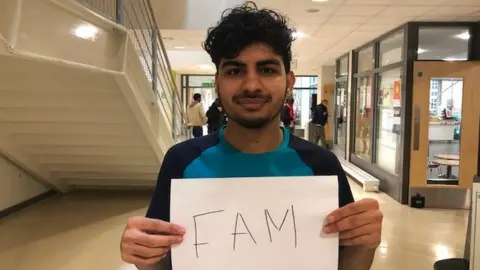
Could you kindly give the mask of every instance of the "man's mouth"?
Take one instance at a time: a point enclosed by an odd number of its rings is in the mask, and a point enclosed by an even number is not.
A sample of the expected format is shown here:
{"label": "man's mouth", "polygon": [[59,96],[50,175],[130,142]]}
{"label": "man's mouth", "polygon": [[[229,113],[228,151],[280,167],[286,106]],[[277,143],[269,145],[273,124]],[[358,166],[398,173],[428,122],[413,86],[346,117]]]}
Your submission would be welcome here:
{"label": "man's mouth", "polygon": [[264,98],[241,98],[235,101],[244,108],[248,110],[256,110],[260,109],[266,102],[266,99]]}

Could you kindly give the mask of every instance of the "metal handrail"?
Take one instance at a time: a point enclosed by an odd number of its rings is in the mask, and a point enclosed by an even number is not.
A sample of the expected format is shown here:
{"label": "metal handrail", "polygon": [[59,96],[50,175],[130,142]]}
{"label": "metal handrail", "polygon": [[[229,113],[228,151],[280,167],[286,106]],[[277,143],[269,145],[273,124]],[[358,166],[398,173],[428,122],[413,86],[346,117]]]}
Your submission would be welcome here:
{"label": "metal handrail", "polygon": [[174,76],[158,26],[150,0],[75,0],[83,4],[91,10],[104,17],[126,27],[129,35],[134,43],[140,62],[142,63],[145,74],[150,82],[159,104],[172,128],[172,137],[176,141],[187,135],[186,118],[186,114],[180,98]]}

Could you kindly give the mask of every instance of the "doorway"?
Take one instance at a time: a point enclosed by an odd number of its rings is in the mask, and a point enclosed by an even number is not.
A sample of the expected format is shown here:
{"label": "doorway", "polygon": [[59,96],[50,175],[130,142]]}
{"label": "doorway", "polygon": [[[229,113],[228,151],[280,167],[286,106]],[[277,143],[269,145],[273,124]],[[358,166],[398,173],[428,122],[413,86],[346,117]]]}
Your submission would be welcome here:
{"label": "doorway", "polygon": [[477,172],[479,141],[480,108],[479,104],[480,98],[480,63],[474,62],[415,62],[414,67],[414,78],[413,91],[411,153],[410,166],[410,193],[412,188],[469,189],[472,185],[473,177]]}

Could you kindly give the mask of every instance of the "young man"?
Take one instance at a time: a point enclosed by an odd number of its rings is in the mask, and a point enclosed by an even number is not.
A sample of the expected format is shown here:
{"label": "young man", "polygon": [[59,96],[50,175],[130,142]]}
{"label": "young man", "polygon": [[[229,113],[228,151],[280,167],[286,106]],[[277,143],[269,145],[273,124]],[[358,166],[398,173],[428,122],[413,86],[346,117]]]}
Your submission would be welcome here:
{"label": "young man", "polygon": [[201,102],[201,94],[197,93],[196,92],[193,96],[193,100],[192,101],[189,105],[187,109],[187,116],[188,126],[193,129],[192,130],[192,134],[194,138],[203,136],[203,126],[206,124],[207,120],[203,106]]}
{"label": "young man", "polygon": [[324,147],[328,149],[328,146],[326,141],[325,126],[327,124],[328,120],[329,113],[328,112],[328,100],[324,99],[321,103],[317,105],[314,111],[312,122],[315,126],[316,127],[315,132],[315,142],[317,145],[320,140],[322,144],[322,147]]}
{"label": "young man", "polygon": [[324,227],[317,230],[327,233],[340,233],[340,251],[339,270],[363,270],[370,269],[376,249],[380,242],[382,218],[378,203],[370,199],[354,202],[346,176],[339,162],[331,152],[297,137],[279,126],[279,114],[286,96],[293,88],[295,77],[290,68],[292,35],[293,31],[287,27],[286,18],[272,10],[258,10],[253,3],[247,2],[224,16],[216,27],[210,29],[204,46],[217,67],[216,82],[218,94],[222,105],[229,118],[227,127],[214,134],[181,143],[171,148],[165,156],[158,178],[157,186],[146,217],[134,217],[130,219],[121,241],[121,254],[124,261],[135,264],[140,270],[161,269],[172,269],[168,254],[172,245],[182,244],[185,231],[180,224],[169,223],[170,213],[170,194],[171,180],[179,178],[206,178],[329,175],[337,175],[339,188],[339,208],[328,216]]}
{"label": "young man", "polygon": [[294,108],[293,107],[294,101],[293,97],[287,97],[281,113],[281,121],[286,128],[293,134],[294,134],[295,120]]}

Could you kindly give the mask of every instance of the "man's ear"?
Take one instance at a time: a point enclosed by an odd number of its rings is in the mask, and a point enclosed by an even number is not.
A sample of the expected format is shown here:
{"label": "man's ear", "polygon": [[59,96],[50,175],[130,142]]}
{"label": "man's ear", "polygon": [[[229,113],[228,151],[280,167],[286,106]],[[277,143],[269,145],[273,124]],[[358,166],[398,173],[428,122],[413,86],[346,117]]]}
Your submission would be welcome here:
{"label": "man's ear", "polygon": [[288,74],[287,72],[287,96],[291,96],[293,92],[293,90],[295,83],[296,79],[295,75],[291,70]]}
{"label": "man's ear", "polygon": [[218,75],[218,71],[215,75],[215,89],[217,97],[219,96],[219,86],[218,79],[219,81]]}

